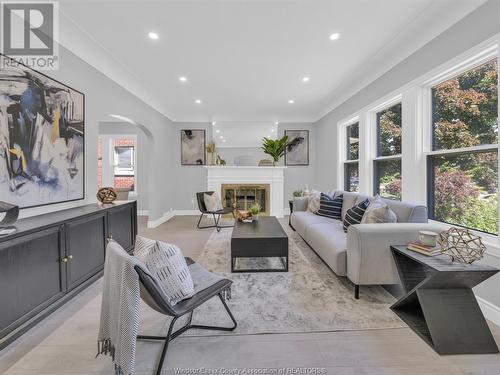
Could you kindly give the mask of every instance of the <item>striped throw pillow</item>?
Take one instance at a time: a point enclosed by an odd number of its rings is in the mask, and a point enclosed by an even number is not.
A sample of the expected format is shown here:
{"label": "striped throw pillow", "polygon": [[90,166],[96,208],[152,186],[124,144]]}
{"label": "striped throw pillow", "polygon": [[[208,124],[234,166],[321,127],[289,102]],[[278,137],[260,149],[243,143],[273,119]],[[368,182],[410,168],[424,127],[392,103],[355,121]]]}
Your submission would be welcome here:
{"label": "striped throw pillow", "polygon": [[320,207],[317,213],[318,215],[338,220],[342,220],[342,214],[341,216],[343,200],[343,195],[341,194],[332,198],[324,193],[321,193],[320,202]]}
{"label": "striped throw pillow", "polygon": [[136,248],[133,254],[145,264],[149,272],[156,278],[169,301],[171,305],[176,305],[177,303],[194,295],[194,285],[192,277],[184,257],[180,249],[175,245],[138,236],[136,238]]}
{"label": "striped throw pillow", "polygon": [[348,227],[353,224],[360,224],[364,214],[370,203],[368,199],[365,200],[351,208],[347,210],[345,217],[343,221],[343,229],[347,234]]}

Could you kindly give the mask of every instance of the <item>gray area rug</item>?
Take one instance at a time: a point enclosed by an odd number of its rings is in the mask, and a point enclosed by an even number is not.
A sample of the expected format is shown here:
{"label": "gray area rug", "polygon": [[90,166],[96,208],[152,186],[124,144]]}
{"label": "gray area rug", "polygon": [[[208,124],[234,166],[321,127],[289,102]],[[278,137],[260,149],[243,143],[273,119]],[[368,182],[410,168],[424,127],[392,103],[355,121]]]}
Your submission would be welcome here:
{"label": "gray area rug", "polygon": [[[224,229],[220,232],[213,232],[198,262],[211,271],[234,281],[232,289],[232,298],[228,304],[238,322],[238,328],[231,334],[280,333],[397,328],[406,326],[388,307],[396,300],[381,287],[362,287],[359,301],[354,299],[353,286],[345,278],[336,276],[307,245],[298,234],[292,231],[287,225],[283,225],[289,237],[289,273],[230,273],[230,249],[231,229]],[[231,323],[218,299],[213,299],[195,311],[194,323],[221,325]],[[206,332],[195,330],[186,332],[192,335],[212,335],[217,332]],[[259,260],[257,265],[263,267],[270,266],[265,261]],[[279,259],[272,259],[273,265],[279,265]],[[142,322],[148,322],[147,318],[143,315]]]}

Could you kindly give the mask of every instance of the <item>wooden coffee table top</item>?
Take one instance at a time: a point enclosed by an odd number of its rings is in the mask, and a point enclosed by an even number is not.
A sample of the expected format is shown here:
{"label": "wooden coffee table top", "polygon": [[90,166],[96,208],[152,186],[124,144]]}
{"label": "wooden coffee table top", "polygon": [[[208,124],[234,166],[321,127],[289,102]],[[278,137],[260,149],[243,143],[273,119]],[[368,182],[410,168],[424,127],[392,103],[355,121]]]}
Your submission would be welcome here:
{"label": "wooden coffee table top", "polygon": [[272,216],[261,216],[258,220],[251,223],[247,223],[236,221],[232,234],[232,239],[259,238],[287,238],[287,235],[279,222],[276,217]]}

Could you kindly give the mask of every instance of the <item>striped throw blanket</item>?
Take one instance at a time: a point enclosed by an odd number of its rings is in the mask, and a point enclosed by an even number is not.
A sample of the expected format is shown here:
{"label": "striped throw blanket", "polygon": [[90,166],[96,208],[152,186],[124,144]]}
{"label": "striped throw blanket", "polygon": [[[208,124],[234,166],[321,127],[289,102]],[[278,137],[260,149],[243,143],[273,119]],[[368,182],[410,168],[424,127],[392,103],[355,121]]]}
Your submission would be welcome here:
{"label": "striped throw blanket", "polygon": [[98,335],[98,354],[110,355],[115,365],[115,375],[130,375],[134,373],[135,362],[136,340],[139,324],[140,288],[138,275],[134,268],[137,265],[146,270],[140,261],[126,252],[117,242],[111,241],[107,244],[104,271],[104,277],[99,334]]}

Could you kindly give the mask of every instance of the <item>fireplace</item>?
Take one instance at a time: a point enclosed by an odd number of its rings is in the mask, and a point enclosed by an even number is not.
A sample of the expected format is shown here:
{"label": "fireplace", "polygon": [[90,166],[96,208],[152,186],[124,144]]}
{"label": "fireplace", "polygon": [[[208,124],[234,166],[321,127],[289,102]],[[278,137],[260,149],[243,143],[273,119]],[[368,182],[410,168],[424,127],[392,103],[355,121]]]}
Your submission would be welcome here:
{"label": "fireplace", "polygon": [[[284,194],[284,174],[285,166],[276,166],[272,167],[260,166],[205,166],[207,173],[207,191],[211,191],[220,192],[223,204],[237,205],[243,208],[248,207],[252,199],[252,195],[256,199],[261,199],[265,202],[260,202],[264,214],[282,219],[285,213],[284,206],[285,199]],[[223,185],[232,186],[232,191],[227,203],[225,197],[225,193],[223,189]],[[240,187],[247,187],[249,191],[241,191]],[[265,193],[259,192],[263,190],[267,191]]]}
{"label": "fireplace", "polygon": [[269,198],[270,184],[221,184],[221,190],[222,204],[225,209],[226,207],[241,210],[248,210],[252,204],[259,203],[261,207],[261,214],[265,215],[269,215],[270,211],[270,202]]}

